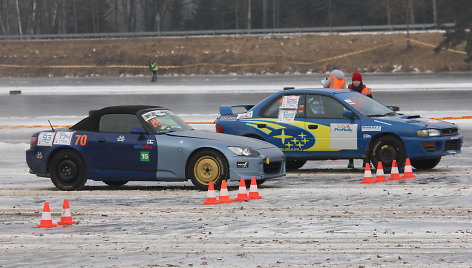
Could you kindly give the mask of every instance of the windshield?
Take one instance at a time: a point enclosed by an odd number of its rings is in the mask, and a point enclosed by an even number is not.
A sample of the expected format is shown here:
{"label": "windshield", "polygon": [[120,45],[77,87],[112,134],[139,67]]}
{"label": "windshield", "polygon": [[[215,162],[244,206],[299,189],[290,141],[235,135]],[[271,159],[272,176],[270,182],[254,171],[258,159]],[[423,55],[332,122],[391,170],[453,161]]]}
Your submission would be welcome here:
{"label": "windshield", "polygon": [[397,114],[389,108],[378,102],[373,99],[361,94],[353,93],[345,93],[337,95],[343,100],[363,115],[371,117],[375,117],[392,116]]}
{"label": "windshield", "polygon": [[170,132],[182,131],[187,130],[193,129],[171,111],[169,110],[154,110],[152,111],[147,111],[142,114],[142,116],[148,128],[152,130],[153,134],[160,134]]}

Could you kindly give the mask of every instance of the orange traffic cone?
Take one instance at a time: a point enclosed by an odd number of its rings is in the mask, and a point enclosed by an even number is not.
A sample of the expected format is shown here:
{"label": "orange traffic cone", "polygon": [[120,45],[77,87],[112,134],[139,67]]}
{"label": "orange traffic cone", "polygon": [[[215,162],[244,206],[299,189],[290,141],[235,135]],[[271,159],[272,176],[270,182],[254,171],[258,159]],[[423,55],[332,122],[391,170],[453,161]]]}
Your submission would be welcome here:
{"label": "orange traffic cone", "polygon": [[222,203],[229,203],[234,202],[230,199],[229,195],[229,192],[228,192],[226,180],[222,180],[222,182],[220,190],[219,202]]}
{"label": "orange traffic cone", "polygon": [[365,165],[364,177],[362,181],[360,183],[370,184],[371,183],[375,183],[375,181],[373,179],[371,170],[370,165],[371,164],[366,162]]}
{"label": "orange traffic cone", "polygon": [[216,193],[214,189],[214,183],[212,182],[210,182],[208,186],[207,198],[206,199],[202,204],[203,205],[209,205],[220,204],[216,197]]}
{"label": "orange traffic cone", "polygon": [[77,224],[77,222],[74,222],[72,219],[70,208],[69,204],[68,199],[64,199],[63,204],[63,209],[60,221],[57,223],[60,225],[66,225]]}
{"label": "orange traffic cone", "polygon": [[378,164],[376,172],[376,178],[374,182],[376,183],[379,182],[386,182],[387,180],[384,175],[383,167],[382,162],[379,161]]}
{"label": "orange traffic cone", "polygon": [[409,178],[413,178],[417,177],[413,174],[411,163],[410,164],[410,159],[408,158],[406,158],[405,168],[404,169],[404,173],[402,177],[404,179]]}
{"label": "orange traffic cone", "polygon": [[400,176],[397,164],[397,161],[395,160],[393,160],[392,165],[390,177],[389,176],[388,180],[399,180],[403,178]]}
{"label": "orange traffic cone", "polygon": [[249,196],[248,196],[246,187],[245,182],[246,181],[242,178],[241,178],[238,192],[238,196],[232,201],[245,201],[249,200]]}
{"label": "orange traffic cone", "polygon": [[259,195],[258,190],[257,182],[256,181],[256,177],[253,176],[251,179],[251,182],[249,190],[249,199],[262,199],[263,197]]}
{"label": "orange traffic cone", "polygon": [[52,228],[57,226],[57,224],[53,224],[51,215],[50,210],[49,204],[48,202],[44,202],[43,212],[42,213],[42,217],[39,225],[38,225],[33,228]]}

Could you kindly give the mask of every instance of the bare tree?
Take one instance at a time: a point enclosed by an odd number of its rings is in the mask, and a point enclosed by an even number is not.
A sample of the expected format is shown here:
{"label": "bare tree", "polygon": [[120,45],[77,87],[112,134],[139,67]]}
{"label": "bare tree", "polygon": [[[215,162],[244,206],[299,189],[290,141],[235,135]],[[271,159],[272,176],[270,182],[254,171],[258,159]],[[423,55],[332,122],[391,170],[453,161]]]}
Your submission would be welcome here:
{"label": "bare tree", "polygon": [[19,1],[17,0],[16,1],[16,7],[17,15],[18,27],[19,35],[21,36],[23,35],[22,26],[21,20],[20,13]]}

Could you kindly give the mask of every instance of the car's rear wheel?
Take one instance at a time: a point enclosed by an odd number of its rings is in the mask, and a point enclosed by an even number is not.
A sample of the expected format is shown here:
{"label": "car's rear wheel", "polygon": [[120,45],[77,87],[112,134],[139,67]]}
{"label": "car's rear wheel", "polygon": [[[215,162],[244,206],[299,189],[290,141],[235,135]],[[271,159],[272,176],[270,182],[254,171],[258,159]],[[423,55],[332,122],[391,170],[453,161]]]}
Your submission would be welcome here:
{"label": "car's rear wheel", "polygon": [[198,152],[193,155],[189,161],[187,169],[192,182],[198,190],[207,190],[210,182],[213,182],[216,188],[220,187],[222,180],[227,180],[229,177],[229,166],[227,161],[225,157],[219,152],[215,150],[210,149],[206,149]]}
{"label": "car's rear wheel", "polygon": [[110,186],[115,187],[122,186],[129,182],[130,181],[102,181],[106,184]]}
{"label": "car's rear wheel", "polygon": [[414,168],[422,170],[428,170],[432,169],[437,166],[441,159],[441,157],[434,157],[436,158],[420,159],[411,159],[411,164]]}
{"label": "car's rear wheel", "polygon": [[290,159],[286,160],[286,170],[290,171],[292,170],[296,170],[302,167],[307,161],[308,160],[296,159]]}
{"label": "car's rear wheel", "polygon": [[56,187],[61,190],[67,191],[78,190],[84,186],[86,182],[86,172],[85,165],[79,153],[75,151],[71,150],[64,150],[55,154],[52,158],[49,164],[49,169],[51,180]]}
{"label": "car's rear wheel", "polygon": [[400,171],[403,170],[406,159],[406,151],[403,144],[400,139],[394,136],[382,136],[374,141],[371,147],[370,156],[370,160],[376,169],[378,166],[378,162],[381,162],[385,173],[390,173],[392,165],[393,160],[397,160],[397,164]]}

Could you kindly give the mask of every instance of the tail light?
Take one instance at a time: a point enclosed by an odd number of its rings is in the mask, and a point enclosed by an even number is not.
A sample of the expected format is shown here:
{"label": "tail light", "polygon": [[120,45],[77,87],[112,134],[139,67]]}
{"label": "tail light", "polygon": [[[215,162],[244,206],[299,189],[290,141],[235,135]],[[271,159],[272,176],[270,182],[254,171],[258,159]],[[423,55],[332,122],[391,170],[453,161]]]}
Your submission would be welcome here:
{"label": "tail light", "polygon": [[220,126],[222,125],[216,124],[215,126],[217,134],[218,133],[224,133],[224,127]]}
{"label": "tail light", "polygon": [[32,138],[31,136],[30,143],[30,148],[31,148],[37,145],[37,142],[38,138],[33,136]]}

